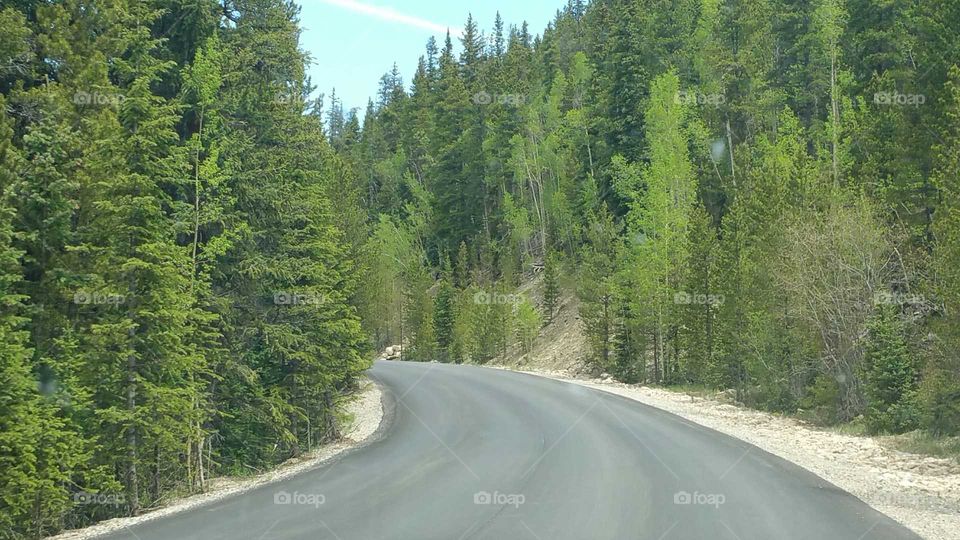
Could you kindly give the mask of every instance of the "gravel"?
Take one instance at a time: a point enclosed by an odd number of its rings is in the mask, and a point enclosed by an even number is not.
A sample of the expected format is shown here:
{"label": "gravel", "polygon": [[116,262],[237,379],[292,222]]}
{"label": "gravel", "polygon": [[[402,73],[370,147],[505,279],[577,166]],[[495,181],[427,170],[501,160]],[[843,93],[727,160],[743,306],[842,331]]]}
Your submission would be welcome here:
{"label": "gravel", "polygon": [[950,460],[896,451],[885,447],[873,438],[847,435],[818,429],[804,424],[796,419],[745,408],[714,400],[662,389],[619,383],[608,378],[585,380],[571,377],[571,373],[563,371],[523,371],[528,373],[566,381],[620,395],[675,414],[693,422],[748,442],[764,450],[801,466],[843,489],[927,539],[934,540],[960,539],[960,465]]}
{"label": "gravel", "polygon": [[147,521],[192,509],[267,484],[279,481],[325,464],[347,450],[358,447],[372,438],[380,425],[383,415],[380,386],[368,379],[364,379],[358,392],[345,407],[348,424],[342,428],[342,438],[333,444],[325,445],[300,457],[288,460],[276,468],[262,474],[250,477],[220,477],[209,480],[206,492],[177,500],[160,508],[138,516],[110,519],[82,529],[71,530],[47,539],[52,540],[86,540]]}

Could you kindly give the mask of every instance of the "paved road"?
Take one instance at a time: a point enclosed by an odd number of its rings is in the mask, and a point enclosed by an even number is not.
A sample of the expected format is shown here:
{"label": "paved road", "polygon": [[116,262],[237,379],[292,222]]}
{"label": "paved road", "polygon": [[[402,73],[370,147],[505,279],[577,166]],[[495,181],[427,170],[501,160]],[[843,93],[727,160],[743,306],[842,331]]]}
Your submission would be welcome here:
{"label": "paved road", "polygon": [[370,374],[385,386],[389,424],[379,440],[350,453],[330,465],[191,511],[148,522],[110,537],[136,540],[235,539],[370,540],[375,539],[444,540],[469,539],[590,540],[613,539],[685,540],[709,538],[739,540],[803,539],[828,540],[910,539],[919,538],[845,492],[810,473],[746,443],[702,427],[665,412],[620,397],[574,385],[522,374],[467,366],[389,362],[377,362]]}

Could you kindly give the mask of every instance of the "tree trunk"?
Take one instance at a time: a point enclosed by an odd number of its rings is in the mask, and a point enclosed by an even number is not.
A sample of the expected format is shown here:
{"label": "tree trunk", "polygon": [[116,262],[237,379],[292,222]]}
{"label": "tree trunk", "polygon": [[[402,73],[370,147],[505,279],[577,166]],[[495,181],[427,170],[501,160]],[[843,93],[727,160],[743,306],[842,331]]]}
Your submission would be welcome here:
{"label": "tree trunk", "polygon": [[656,327],[653,332],[653,341],[654,339],[653,347],[654,359],[653,366],[654,368],[653,379],[654,385],[658,383],[660,379],[660,356],[659,333]]}
{"label": "tree trunk", "polygon": [[291,371],[291,404],[294,409],[291,415],[291,430],[293,434],[293,445],[291,449],[292,457],[300,457],[301,451],[299,441],[299,415],[297,410],[298,396],[298,386],[296,373],[297,369],[294,364]]}
{"label": "tree trunk", "polygon": [[832,127],[832,169],[834,184],[834,188],[839,187],[838,158],[837,157],[838,148],[839,108],[837,97],[836,78],[836,46],[831,54],[831,99]]}
{"label": "tree trunk", "polygon": [[199,235],[200,213],[200,194],[201,188],[200,177],[200,150],[202,146],[203,126],[203,110],[201,107],[199,123],[197,146],[195,150],[194,177],[194,187],[195,191],[194,204],[194,215],[193,234],[192,251],[191,296],[193,296],[197,272],[198,262],[198,249]]}
{"label": "tree trunk", "polygon": [[152,501],[158,501],[160,498],[161,487],[160,482],[160,461],[161,453],[159,443],[155,443],[154,447],[153,466],[153,471],[151,483],[151,495]]}
{"label": "tree trunk", "polygon": [[198,470],[199,486],[198,486],[201,491],[205,491],[205,476],[203,460],[203,453],[204,449],[205,437],[201,436],[197,444],[198,449],[197,454]]}
{"label": "tree trunk", "polygon": [[[127,461],[126,468],[126,493],[131,515],[138,515],[140,511],[137,463],[137,449],[138,439],[135,421],[131,421],[126,430]],[[130,354],[127,359],[126,400],[126,409],[132,417],[136,411],[136,375],[137,363],[135,354]],[[131,328],[130,333],[132,338],[133,331]]]}
{"label": "tree trunk", "polygon": [[732,131],[730,125],[729,119],[727,119],[725,124],[727,141],[732,183],[735,189],[737,185],[736,182],[734,154],[732,136]]}
{"label": "tree trunk", "polygon": [[327,441],[339,440],[341,437],[336,421],[335,404],[330,390],[326,390],[324,394],[325,416],[327,423],[325,427],[325,437]]}

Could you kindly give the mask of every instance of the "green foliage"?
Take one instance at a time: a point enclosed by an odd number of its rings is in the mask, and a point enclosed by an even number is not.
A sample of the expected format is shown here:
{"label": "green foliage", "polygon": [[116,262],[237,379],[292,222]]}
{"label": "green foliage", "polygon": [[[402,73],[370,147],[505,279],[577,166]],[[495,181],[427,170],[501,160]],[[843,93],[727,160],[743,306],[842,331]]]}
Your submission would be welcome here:
{"label": "green foliage", "polygon": [[630,303],[625,302],[620,305],[616,318],[613,341],[613,360],[610,372],[619,380],[632,385],[646,379],[645,351],[647,344],[646,335],[643,333],[639,318],[633,313]]}
{"label": "green foliage", "polygon": [[[357,225],[356,177],[326,143],[319,117],[305,112],[305,56],[298,48],[296,10],[284,3],[257,0],[227,7],[200,1],[189,10],[175,2],[144,3],[122,0],[95,6],[78,1],[0,10],[0,312],[0,370],[4,383],[0,398],[0,536],[32,538],[151,507],[173,495],[202,490],[212,475],[272,466],[313,445],[337,437],[336,396],[351,389],[370,361],[359,314],[360,244],[368,234]],[[122,497],[121,505],[76,505],[82,491]],[[337,212],[331,211],[330,194],[339,196]]]}
{"label": "green foliage", "polygon": [[[688,1],[675,4],[571,1],[537,39],[526,25],[507,28],[499,17],[489,45],[471,17],[456,52],[450,36],[440,48],[432,39],[408,88],[396,67],[385,75],[361,122],[332,94],[327,105],[310,101],[295,4],[270,0],[235,2],[74,2],[16,2],[0,10],[0,368],[0,527],[16,536],[42,535],[151,506],[171,494],[198,491],[212,474],[268,467],[336,435],[336,397],[354,387],[370,347],[403,344],[405,359],[486,362],[536,343],[537,328],[560,310],[560,258],[575,284],[591,368],[628,381],[733,388],[744,403],[833,423],[864,416],[872,431],[901,431],[922,425],[935,436],[960,433],[960,142],[960,49],[954,36],[960,14],[948,1],[924,12],[901,2],[819,0],[813,3]],[[544,264],[542,313],[513,294],[540,260]],[[77,490],[124,493],[126,505],[107,509],[70,503]],[[875,303],[876,290],[910,292],[920,299]],[[923,104],[902,106],[879,99],[892,92],[925,98]]]}
{"label": "green foliage", "polygon": [[945,311],[934,326],[940,338],[925,370],[921,393],[927,414],[925,424],[936,435],[960,435],[960,324],[960,130],[957,126],[960,121],[960,68],[955,66],[950,72],[945,88],[948,102],[947,119],[942,129],[942,143],[937,148],[937,166],[932,180],[940,194],[940,203],[933,217],[933,230],[935,234],[933,265],[936,277],[933,289],[943,301]]}
{"label": "green foliage", "polygon": [[705,208],[699,207],[692,212],[689,234],[690,252],[688,266],[681,289],[685,295],[702,295],[707,301],[682,304],[678,307],[681,323],[680,338],[688,343],[686,353],[681,360],[680,374],[685,381],[716,381],[718,376],[715,367],[717,315],[722,307],[717,289],[721,288],[718,282],[720,250],[719,240],[711,219]]}
{"label": "green foliage", "polygon": [[611,215],[604,208],[587,226],[590,243],[583,251],[577,293],[580,303],[579,313],[589,348],[589,360],[595,371],[604,371],[609,368],[615,320],[615,261],[617,245],[617,230]]}
{"label": "green foliage", "polygon": [[470,282],[470,260],[465,242],[461,242],[459,246],[453,272],[454,285],[458,288],[462,290],[466,288]]}
{"label": "green foliage", "polygon": [[459,313],[463,321],[461,337],[463,353],[472,361],[478,363],[486,363],[505,352],[510,343],[513,312],[516,296],[505,292],[505,288],[499,287],[486,289],[474,286],[465,290]]}
{"label": "green foliage", "polygon": [[[562,253],[577,291],[589,365],[625,380],[731,388],[748,405],[789,413],[800,408],[823,422],[849,421],[868,411],[868,326],[876,290],[915,291],[922,299],[896,305],[913,316],[901,322],[919,377],[916,402],[926,426],[935,433],[955,432],[960,401],[958,362],[957,239],[957,71],[960,52],[950,28],[960,14],[946,2],[937,4],[938,16],[925,15],[901,2],[838,1],[726,3],[700,0],[673,4],[616,2],[569,3],[536,41],[523,26],[504,38],[501,20],[486,51],[479,45],[474,21],[467,23],[462,55],[429,43],[409,96],[395,96],[370,109],[364,131],[367,170],[389,162],[393,176],[412,175],[429,194],[429,227],[415,226],[429,272],[436,273],[445,258],[456,260],[453,282],[457,289],[490,293],[526,286],[530,262],[545,261],[543,318],[555,316],[552,253]],[[508,319],[463,298],[452,325],[455,345],[469,357],[488,361],[499,347],[475,341]],[[412,224],[423,220],[402,210],[414,198],[399,190],[393,207],[380,210]],[[911,107],[884,101],[883,95],[923,96],[923,103]],[[398,144],[382,142],[386,132],[408,132]]]}
{"label": "green foliage", "polygon": [[560,263],[558,253],[550,251],[544,261],[543,276],[543,296],[542,307],[547,324],[553,320],[560,303],[561,297],[561,292],[559,280],[559,267]]}
{"label": "green foliage", "polygon": [[802,411],[801,416],[815,423],[823,425],[833,425],[840,421],[839,415],[841,388],[836,379],[829,375],[818,375],[807,389],[806,393],[799,403]]}
{"label": "green foliage", "polygon": [[674,341],[672,349],[667,343],[677,332],[676,324],[677,296],[691,293],[682,290],[683,270],[689,257],[689,227],[696,200],[696,186],[688,151],[687,133],[684,128],[684,105],[676,97],[680,93],[679,80],[675,73],[668,72],[656,78],[651,87],[651,98],[646,112],[648,145],[650,150],[650,164],[641,168],[616,155],[612,163],[615,186],[622,197],[629,201],[629,210],[625,218],[631,243],[627,257],[633,263],[621,270],[630,276],[623,279],[635,286],[622,288],[632,311],[646,310],[652,312],[646,328],[653,336],[653,381],[679,382],[679,352]]}
{"label": "green foliage", "polygon": [[908,348],[899,316],[891,305],[884,304],[869,324],[868,342],[865,348],[866,385],[867,407],[865,416],[868,429],[874,433],[901,433],[915,429],[919,423],[919,409],[917,399],[917,385],[919,374]]}
{"label": "green foliage", "polygon": [[538,334],[539,330],[542,325],[542,318],[537,308],[524,297],[520,302],[516,304],[514,318],[515,318],[516,336],[523,353],[529,353],[532,349],[533,343]]}
{"label": "green foliage", "polygon": [[439,361],[448,362],[457,358],[452,355],[454,340],[454,325],[456,317],[455,306],[455,290],[445,278],[440,283],[434,300],[433,321],[438,349]]}

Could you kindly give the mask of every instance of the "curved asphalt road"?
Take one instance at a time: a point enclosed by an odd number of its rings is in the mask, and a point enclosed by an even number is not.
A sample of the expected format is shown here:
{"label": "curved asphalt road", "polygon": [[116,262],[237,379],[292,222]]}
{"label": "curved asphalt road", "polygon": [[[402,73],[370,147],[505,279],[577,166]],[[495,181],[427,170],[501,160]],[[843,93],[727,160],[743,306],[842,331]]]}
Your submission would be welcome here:
{"label": "curved asphalt road", "polygon": [[[389,424],[379,439],[331,463],[292,478],[186,512],[147,522],[109,537],[137,540],[236,539],[279,540],[466,539],[592,540],[611,539],[687,540],[704,538],[742,540],[801,539],[830,540],[917,539],[915,535],[847,493],[804,470],[748,444],[639,403],[572,384],[511,372],[467,366],[379,361],[370,374],[384,385]],[[294,504],[282,504],[287,493]]]}

